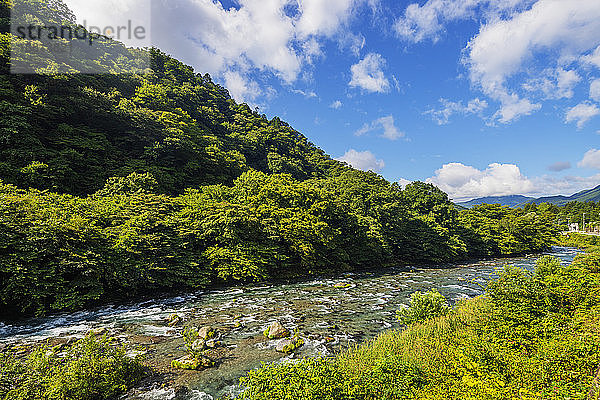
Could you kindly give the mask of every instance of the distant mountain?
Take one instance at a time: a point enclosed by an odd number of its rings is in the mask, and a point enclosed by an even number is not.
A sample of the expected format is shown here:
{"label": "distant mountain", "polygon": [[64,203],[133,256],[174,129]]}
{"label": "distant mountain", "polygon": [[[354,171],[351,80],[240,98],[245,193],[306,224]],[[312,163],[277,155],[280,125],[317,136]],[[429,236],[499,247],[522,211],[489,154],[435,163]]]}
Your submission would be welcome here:
{"label": "distant mountain", "polygon": [[538,204],[545,203],[549,203],[557,205],[563,205],[567,203],[576,201],[580,202],[595,201],[600,201],[600,185],[597,187],[579,192],[569,197],[565,196],[557,196],[543,197],[526,202]]}
{"label": "distant mountain", "polygon": [[565,196],[561,195],[536,198],[518,195],[504,196],[493,196],[480,198],[465,202],[457,203],[457,205],[468,208],[478,205],[485,204],[500,204],[505,206],[514,207],[522,206],[528,203],[542,204],[543,203],[549,203],[557,205],[563,205],[569,202],[573,202],[600,201],[600,185],[597,187],[579,192],[571,196]]}
{"label": "distant mountain", "polygon": [[513,195],[509,196],[492,196],[475,199],[471,200],[472,201],[458,203],[458,205],[464,207],[468,208],[479,205],[484,204],[499,204],[514,207],[518,206],[518,205],[536,200],[535,198],[519,195]]}

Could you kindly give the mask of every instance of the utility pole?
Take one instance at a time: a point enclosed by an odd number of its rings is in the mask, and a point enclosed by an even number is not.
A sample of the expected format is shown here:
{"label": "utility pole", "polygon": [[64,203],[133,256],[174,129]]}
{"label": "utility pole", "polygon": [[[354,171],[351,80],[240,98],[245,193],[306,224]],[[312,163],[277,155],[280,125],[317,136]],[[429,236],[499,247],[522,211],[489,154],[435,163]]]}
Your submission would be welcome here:
{"label": "utility pole", "polygon": [[585,217],[586,213],[583,213],[583,222],[582,229],[584,233],[585,231]]}

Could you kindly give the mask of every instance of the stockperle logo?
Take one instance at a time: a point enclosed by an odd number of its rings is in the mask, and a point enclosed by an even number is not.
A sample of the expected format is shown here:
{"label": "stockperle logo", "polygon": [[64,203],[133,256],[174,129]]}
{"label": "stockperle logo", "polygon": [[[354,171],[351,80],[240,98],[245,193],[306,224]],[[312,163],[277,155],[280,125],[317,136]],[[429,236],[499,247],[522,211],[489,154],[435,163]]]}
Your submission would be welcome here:
{"label": "stockperle logo", "polygon": [[11,10],[11,73],[20,74],[34,73],[38,74],[73,73],[98,74],[111,73],[138,73],[150,67],[149,53],[138,50],[151,47],[151,0],[66,0],[62,1],[50,0],[39,1],[29,0],[14,0]]}

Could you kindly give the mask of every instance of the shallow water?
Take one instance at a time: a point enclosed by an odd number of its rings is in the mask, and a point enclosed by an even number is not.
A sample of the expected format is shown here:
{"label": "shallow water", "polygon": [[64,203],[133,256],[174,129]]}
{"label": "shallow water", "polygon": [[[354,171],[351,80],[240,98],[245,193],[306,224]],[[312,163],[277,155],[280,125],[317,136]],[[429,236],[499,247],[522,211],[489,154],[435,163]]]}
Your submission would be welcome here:
{"label": "shallow water", "polygon": [[[398,327],[394,312],[407,303],[411,293],[436,288],[452,302],[482,294],[481,285],[495,276],[495,269],[508,263],[532,270],[538,255],[518,258],[488,260],[441,269],[389,269],[385,271],[349,274],[333,279],[320,279],[290,284],[251,286],[203,292],[121,306],[109,306],[98,309],[25,321],[17,325],[0,324],[0,344],[28,343],[50,339],[55,341],[81,337],[91,329],[104,328],[135,350],[145,353],[147,361],[165,374],[163,382],[150,382],[128,394],[128,399],[175,399],[206,400],[226,394],[235,394],[240,389],[235,385],[244,372],[260,366],[262,362],[278,362],[306,356],[331,355],[350,345],[373,338],[383,330]],[[173,312],[182,317],[186,325],[211,326],[217,329],[226,347],[220,350],[220,360],[217,367],[200,372],[175,372],[168,367],[171,360],[184,355],[181,333],[182,327],[169,328],[165,321]],[[298,331],[305,340],[305,346],[291,356],[283,356],[275,351],[277,340],[268,341],[261,333],[274,320],[279,320],[289,329]],[[550,254],[560,258],[564,264],[570,263],[578,251],[570,248],[555,247]],[[351,284],[348,288],[334,288],[337,283]],[[188,387],[188,391],[174,390],[180,386]]]}

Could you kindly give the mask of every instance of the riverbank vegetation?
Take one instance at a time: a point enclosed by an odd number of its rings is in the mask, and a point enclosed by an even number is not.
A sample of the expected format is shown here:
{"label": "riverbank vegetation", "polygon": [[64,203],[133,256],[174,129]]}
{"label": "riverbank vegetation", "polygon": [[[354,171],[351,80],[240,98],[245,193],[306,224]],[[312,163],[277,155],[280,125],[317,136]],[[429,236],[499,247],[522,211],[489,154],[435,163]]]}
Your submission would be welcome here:
{"label": "riverbank vegetation", "polygon": [[[593,253],[578,256],[571,265],[561,266],[558,260],[549,256],[540,257],[534,273],[508,266],[499,272],[499,278],[488,283],[485,296],[461,302],[448,314],[413,322],[404,329],[385,332],[371,342],[352,348],[333,359],[304,360],[297,364],[269,365],[248,374],[241,382],[248,387],[241,399],[483,399],[598,399],[600,394],[600,261],[596,246]],[[424,307],[421,300],[412,305],[421,309],[439,310],[436,294],[430,296],[433,307]],[[600,240],[574,237],[571,239],[598,246]],[[424,315],[417,310],[410,315]]]}
{"label": "riverbank vegetation", "polygon": [[496,206],[483,206],[460,212],[456,211],[446,195],[431,185],[416,182],[403,190],[372,173],[348,170],[335,177],[299,181],[286,174],[267,174],[256,171],[245,172],[231,185],[210,185],[187,190],[177,197],[156,192],[156,180],[148,173],[110,179],[97,193],[84,197],[0,184],[0,315],[5,318],[77,309],[108,301],[120,301],[149,293],[190,290],[215,285],[293,278],[396,265],[454,262],[459,260],[541,251],[551,246],[556,230],[546,215]]}
{"label": "riverbank vegetation", "polygon": [[541,212],[554,215],[554,222],[559,225],[563,231],[568,231],[568,223],[577,223],[581,230],[585,227],[589,230],[597,229],[600,225],[600,202],[589,201],[585,202],[577,201],[573,201],[560,206],[544,203],[539,205],[533,204],[528,204],[523,207],[525,211],[532,212]]}
{"label": "riverbank vegetation", "polygon": [[6,352],[0,353],[0,399],[15,400],[44,399],[49,400],[91,400],[115,398],[125,392],[141,379],[145,370],[139,359],[128,357],[124,348],[106,336],[97,337],[90,334],[72,345],[50,347],[46,345],[37,347],[28,355],[19,357],[12,353]]}

